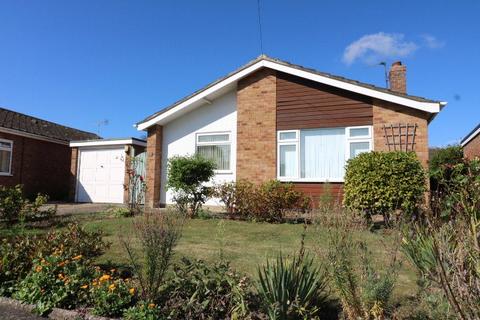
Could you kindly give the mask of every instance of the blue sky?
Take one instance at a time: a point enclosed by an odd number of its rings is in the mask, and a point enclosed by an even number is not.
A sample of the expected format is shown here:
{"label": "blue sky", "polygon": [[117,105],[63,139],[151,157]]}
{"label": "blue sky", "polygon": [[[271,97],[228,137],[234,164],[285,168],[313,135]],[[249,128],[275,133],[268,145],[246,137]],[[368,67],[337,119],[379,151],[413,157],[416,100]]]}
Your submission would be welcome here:
{"label": "blue sky", "polygon": [[[108,119],[108,125],[100,125],[100,134],[105,137],[141,136],[131,125],[136,122],[244,64],[260,54],[256,0],[228,1],[124,1],[120,0],[84,1],[45,1],[0,0],[0,105],[15,110],[78,128],[96,132],[102,120]],[[408,93],[450,102],[430,125],[430,145],[437,146],[456,142],[472,129],[480,120],[480,1],[287,1],[261,0],[264,52],[271,56],[323,71],[378,85],[384,85],[383,69],[375,64],[380,61],[391,62],[400,58],[407,66]]]}

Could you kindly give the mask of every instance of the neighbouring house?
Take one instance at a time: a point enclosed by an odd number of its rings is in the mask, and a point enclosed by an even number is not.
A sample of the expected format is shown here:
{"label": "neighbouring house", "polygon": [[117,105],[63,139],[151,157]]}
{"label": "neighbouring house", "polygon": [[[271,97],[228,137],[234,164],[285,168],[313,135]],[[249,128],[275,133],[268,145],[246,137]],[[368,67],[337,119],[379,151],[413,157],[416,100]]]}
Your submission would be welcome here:
{"label": "neighbouring house", "polygon": [[[112,139],[73,141],[70,144],[72,151],[70,171],[72,177],[70,189],[70,200],[76,202],[111,203],[128,203],[132,195],[129,188],[130,180],[129,170],[133,169],[143,178],[145,174],[145,155],[146,141],[141,139],[133,138],[118,138]],[[143,199],[143,195],[138,199]],[[135,157],[136,161],[132,161]],[[139,188],[135,188],[134,192]]]}
{"label": "neighbouring house", "polygon": [[70,161],[71,151],[68,143],[73,140],[94,139],[100,139],[96,134],[79,130],[16,112],[8,109],[0,108],[0,185],[7,186],[23,185],[23,189],[26,196],[33,197],[38,193],[46,194],[53,200],[66,200],[69,194],[70,178]]}
{"label": "neighbouring house", "polygon": [[239,69],[185,98],[137,123],[137,129],[147,131],[147,185],[146,206],[159,207],[172,202],[172,195],[166,188],[167,159],[173,156],[198,153],[215,161],[217,166],[214,182],[232,181],[244,179],[257,183],[271,179],[290,182],[310,196],[317,197],[325,190],[324,183],[329,182],[331,191],[341,198],[346,161],[360,153],[372,150],[385,151],[394,150],[415,151],[424,166],[428,167],[428,125],[446,103],[406,94],[406,67],[399,62],[392,64],[389,74],[390,88],[386,89],[313,70],[262,55]]}
{"label": "neighbouring house", "polygon": [[465,137],[461,140],[461,145],[463,149],[464,155],[465,157],[469,159],[473,159],[477,157],[480,157],[480,124],[479,124]]}

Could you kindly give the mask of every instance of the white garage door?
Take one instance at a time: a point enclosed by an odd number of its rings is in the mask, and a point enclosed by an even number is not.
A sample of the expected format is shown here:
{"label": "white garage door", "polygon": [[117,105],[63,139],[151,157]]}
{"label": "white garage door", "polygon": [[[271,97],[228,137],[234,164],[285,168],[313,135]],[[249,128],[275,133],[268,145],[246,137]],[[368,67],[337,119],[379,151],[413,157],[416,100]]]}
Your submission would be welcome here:
{"label": "white garage door", "polygon": [[95,149],[79,149],[79,176],[77,188],[77,202],[83,202],[116,203],[123,203],[125,164],[125,152],[123,147],[121,148]]}

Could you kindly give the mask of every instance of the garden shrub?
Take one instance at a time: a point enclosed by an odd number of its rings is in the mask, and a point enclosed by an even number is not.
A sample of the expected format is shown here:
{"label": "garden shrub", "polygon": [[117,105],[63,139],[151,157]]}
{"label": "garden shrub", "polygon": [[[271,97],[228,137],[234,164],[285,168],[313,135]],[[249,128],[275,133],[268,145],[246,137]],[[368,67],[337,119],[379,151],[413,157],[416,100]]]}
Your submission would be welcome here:
{"label": "garden shrub", "polygon": [[135,235],[140,244],[140,250],[137,251],[134,247],[131,239],[122,238],[121,241],[127,253],[130,265],[134,273],[138,280],[141,290],[140,294],[142,299],[149,302],[153,302],[157,301],[160,295],[160,290],[174,254],[173,250],[177,243],[180,237],[183,224],[183,216],[176,212],[169,211],[161,213],[145,213],[141,216],[136,217],[133,223]]}
{"label": "garden shrub", "polygon": [[34,236],[24,236],[26,237],[17,236],[7,239],[2,239],[0,245],[0,296],[6,295],[8,296],[12,294],[15,288],[16,283],[25,277],[31,269],[33,260],[36,256],[38,251],[38,245],[39,239]]}
{"label": "garden shrub", "polygon": [[86,303],[88,299],[88,294],[87,287],[93,278],[94,271],[81,255],[74,256],[74,257],[66,255],[60,247],[51,255],[42,258],[38,258],[33,261],[32,269],[28,274],[18,285],[18,289],[14,294],[14,298],[18,299],[27,303],[35,304],[35,309],[39,314],[43,315],[55,307],[71,309],[82,305]]}
{"label": "garden shrub", "polygon": [[409,226],[404,232],[404,239],[402,243],[403,251],[418,271],[425,288],[431,292],[442,292],[444,298],[457,318],[464,319],[480,319],[480,181],[480,160],[463,160],[462,162],[449,167],[450,172],[448,180],[443,186],[445,190],[445,197],[438,206],[431,209],[446,212],[453,218],[446,222],[435,219],[440,215],[435,212],[425,214],[425,219]]}
{"label": "garden shrub", "polygon": [[188,207],[190,216],[195,217],[199,209],[206,201],[211,192],[210,188],[204,185],[207,182],[214,176],[215,163],[197,155],[191,156],[178,156],[170,158],[168,164],[168,170],[167,187],[175,192],[174,200],[178,205],[178,209],[185,213]]}
{"label": "garden shrub", "polygon": [[38,194],[33,202],[24,197],[21,184],[13,187],[0,186],[0,218],[6,221],[6,223],[10,225],[18,221],[31,221],[42,220],[50,218],[56,214],[56,208],[52,208],[45,210],[41,210],[41,206],[47,203],[48,199],[47,195]]}
{"label": "garden shrub", "polygon": [[327,258],[330,263],[329,272],[332,286],[336,291],[341,303],[345,319],[349,320],[366,319],[385,319],[393,310],[391,303],[392,293],[398,277],[398,270],[400,265],[397,259],[397,246],[388,252],[389,262],[385,272],[379,272],[378,267],[373,264],[372,255],[364,241],[357,241],[353,239],[352,232],[356,227],[352,217],[348,217],[346,212],[332,219],[328,226],[328,245]]}
{"label": "garden shrub", "polygon": [[421,164],[418,160],[415,153],[411,152],[370,152],[361,154],[347,162],[344,189],[344,205],[348,208],[353,210],[362,212],[368,220],[374,214],[382,214],[388,224],[390,214],[397,210],[400,210],[411,216],[417,210],[419,205],[424,198],[426,177]]}
{"label": "garden shrub", "polygon": [[243,180],[236,182],[230,182],[217,186],[215,194],[225,206],[227,211],[231,215],[236,215],[261,221],[284,221],[285,211],[306,211],[310,206],[310,201],[302,192],[295,190],[293,184],[287,183],[283,183],[277,180],[273,180],[267,181],[259,185],[256,185],[248,181]]}
{"label": "garden shrub", "polygon": [[435,171],[443,166],[448,165],[454,165],[460,163],[464,158],[462,146],[458,145],[451,145],[441,148],[436,148],[432,150],[429,162],[429,168],[430,172]]}
{"label": "garden shrub", "polygon": [[129,308],[124,312],[123,317],[124,320],[156,320],[161,319],[161,310],[159,306],[155,303],[141,302],[134,306]]}
{"label": "garden shrub", "polygon": [[327,299],[326,289],[327,287],[327,275],[321,268],[316,266],[312,258],[301,251],[290,258],[285,257],[280,254],[273,262],[267,261],[266,265],[258,269],[258,275],[259,279],[257,287],[263,305],[270,319],[311,319],[317,317],[321,308]]}
{"label": "garden shrub", "polygon": [[136,289],[132,282],[128,279],[125,280],[117,276],[116,276],[114,268],[110,273],[104,273],[100,276],[97,276],[88,286],[90,289],[90,300],[93,305],[93,314],[101,316],[112,317],[118,317],[123,315],[124,311],[135,304],[137,295]]}
{"label": "garden shrub", "polygon": [[162,312],[166,319],[226,319],[243,318],[247,315],[249,298],[251,294],[250,289],[250,285],[247,277],[242,276],[231,269],[228,262],[220,261],[210,265],[200,260],[190,260],[187,258],[182,258],[181,262],[173,267],[173,275],[167,282],[163,293]]}

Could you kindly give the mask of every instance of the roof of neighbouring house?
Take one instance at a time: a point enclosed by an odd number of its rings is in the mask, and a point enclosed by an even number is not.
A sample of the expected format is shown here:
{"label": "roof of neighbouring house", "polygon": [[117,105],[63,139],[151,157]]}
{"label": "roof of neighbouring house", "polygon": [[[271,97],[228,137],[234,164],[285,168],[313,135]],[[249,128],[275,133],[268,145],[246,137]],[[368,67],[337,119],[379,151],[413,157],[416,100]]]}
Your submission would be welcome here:
{"label": "roof of neighbouring house", "polygon": [[462,147],[466,145],[468,143],[478,135],[480,134],[480,122],[474,129],[470,131],[468,135],[467,135],[461,140],[460,144]]}
{"label": "roof of neighbouring house", "polygon": [[233,72],[213,82],[199,90],[167,107],[149,116],[136,124],[138,130],[143,130],[152,125],[154,121],[170,111],[176,111],[175,109],[194,103],[196,98],[203,99],[213,92],[220,90],[224,87],[232,83],[228,80],[236,81],[263,67],[270,68],[275,70],[292,74],[312,80],[362,94],[382,99],[431,113],[437,113],[447,103],[417,96],[396,92],[389,89],[380,87],[373,85],[322,72],[263,55],[262,55]]}
{"label": "roof of neighbouring house", "polygon": [[10,110],[4,108],[0,108],[0,128],[4,128],[20,132],[56,140],[67,142],[74,140],[101,139],[97,134],[72,128],[34,117]]}

